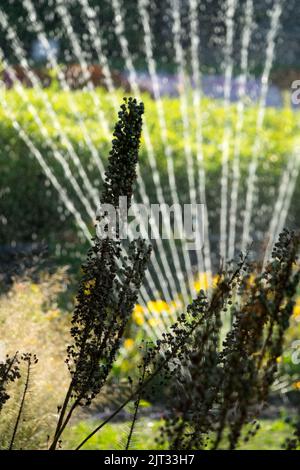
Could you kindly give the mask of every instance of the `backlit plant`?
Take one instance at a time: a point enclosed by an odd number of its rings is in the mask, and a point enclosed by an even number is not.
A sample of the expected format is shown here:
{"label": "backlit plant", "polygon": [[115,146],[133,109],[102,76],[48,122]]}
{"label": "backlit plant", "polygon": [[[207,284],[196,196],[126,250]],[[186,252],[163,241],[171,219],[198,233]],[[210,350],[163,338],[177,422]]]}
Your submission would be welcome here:
{"label": "backlit plant", "polygon": [[[80,405],[89,405],[102,389],[114,362],[127,324],[137,300],[138,291],[143,279],[150,253],[150,247],[141,239],[135,240],[129,244],[127,257],[123,254],[118,228],[114,238],[108,237],[94,238],[93,245],[88,253],[86,263],[82,266],[83,273],[78,292],[77,301],[72,320],[71,334],[74,342],[68,347],[67,362],[71,377],[71,382],[61,409],[54,438],[50,448],[55,449],[59,439],[75,408]],[[126,197],[128,208],[131,202],[133,187],[136,177],[136,168],[142,125],[143,104],[137,104],[136,100],[129,98],[122,106],[114,132],[113,146],[111,151],[101,200],[101,204],[112,204],[117,210],[120,197]],[[98,217],[98,223],[103,221],[107,214],[105,212]],[[108,225],[103,229],[108,231]]]}
{"label": "backlit plant", "polygon": [[[284,230],[274,248],[272,259],[261,272],[243,256],[235,267],[230,266],[216,277],[216,285],[206,294],[202,289],[188,307],[156,343],[146,342],[142,345],[138,380],[130,379],[127,394],[113,412],[76,446],[78,450],[129,404],[134,403],[134,411],[125,446],[129,450],[137,421],[141,398],[151,398],[157,386],[165,388],[168,399],[159,442],[171,449],[187,449],[220,448],[225,441],[230,449],[236,448],[244,430],[250,428],[244,438],[248,440],[258,427],[253,423],[266,403],[277,372],[278,358],[282,355],[283,340],[295,304],[294,299],[300,276],[297,260],[299,237]],[[84,264],[71,326],[71,342],[68,347],[66,361],[70,374],[70,383],[59,409],[57,424],[48,448],[55,451],[60,445],[64,431],[76,409],[90,405],[103,391],[116,360],[137,300],[151,252],[146,240],[138,239],[126,245],[120,240],[118,228],[114,238],[95,236]],[[133,192],[142,126],[143,105],[130,98],[122,104],[115,130],[100,204],[110,204],[117,208],[120,196],[125,196],[129,207]],[[8,382],[20,377],[17,356],[0,365],[0,406],[4,406],[9,398],[6,390]],[[25,355],[24,360],[29,367],[9,448],[14,448],[14,440],[19,427],[27,393],[31,367],[36,360],[35,356]],[[106,220],[107,214],[104,210],[99,214],[96,226]],[[231,325],[224,337],[224,320],[230,318]],[[295,441],[287,443],[287,447],[295,446]],[[109,227],[104,224],[104,233]]]}

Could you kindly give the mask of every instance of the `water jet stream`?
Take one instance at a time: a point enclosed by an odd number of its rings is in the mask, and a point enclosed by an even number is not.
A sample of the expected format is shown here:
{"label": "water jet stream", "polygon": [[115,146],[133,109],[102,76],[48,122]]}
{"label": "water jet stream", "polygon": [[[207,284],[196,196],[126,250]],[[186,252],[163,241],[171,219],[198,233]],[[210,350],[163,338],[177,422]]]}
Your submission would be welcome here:
{"label": "water jet stream", "polygon": [[[172,0],[171,5],[173,24],[173,45],[175,53],[175,60],[177,67],[179,83],[180,83],[179,97],[180,101],[180,109],[182,118],[183,128],[184,152],[186,161],[189,190],[190,203],[194,205],[196,204],[196,187],[194,167],[194,161],[190,141],[190,126],[187,107],[187,97],[186,95],[187,83],[185,58],[181,44],[181,30],[182,30],[179,4],[178,0]],[[198,267],[199,272],[203,272],[204,268],[202,256],[202,253],[197,251],[196,254],[197,255]],[[187,270],[192,273],[192,268],[189,256],[185,261]],[[191,290],[192,295],[195,295],[194,283],[192,283]]]}
{"label": "water jet stream", "polygon": [[[72,27],[71,22],[70,16],[67,9],[59,1],[59,12],[67,32],[71,39],[71,42],[75,52],[80,64],[83,69],[85,74],[84,76],[88,83],[88,89],[94,91],[94,87],[90,79],[90,76],[88,72],[88,67],[86,62],[79,42],[77,36]],[[161,286],[163,289],[165,297],[170,301],[170,295],[167,289],[167,284],[162,274],[158,263],[156,259],[155,253],[151,260],[154,264],[155,269],[161,277]],[[149,200],[146,192],[144,187],[142,178],[138,174],[138,181],[140,193],[142,198],[143,202],[149,204]],[[104,114],[99,117],[102,122],[105,118]],[[165,257],[162,264],[166,265],[167,261]],[[149,281],[152,289],[154,285],[152,281]],[[149,277],[148,272],[145,277]],[[106,127],[108,127],[107,122],[106,123]],[[139,100],[140,98],[137,96]]]}
{"label": "water jet stream", "polygon": [[[139,301],[146,319],[143,328],[153,340],[167,330],[180,310],[186,306],[196,291],[193,268],[197,268],[198,274],[211,279],[218,262],[212,256],[211,246],[215,237],[220,249],[221,260],[234,257],[238,248],[245,250],[250,237],[257,185],[256,181],[262,150],[262,133],[264,126],[270,73],[274,62],[276,40],[280,24],[283,0],[274,0],[266,40],[266,54],[260,85],[260,94],[255,125],[256,130],[246,184],[246,199],[241,241],[238,234],[239,196],[242,189],[241,172],[243,135],[245,131],[250,48],[255,14],[255,1],[245,0],[241,37],[240,68],[238,99],[235,126],[229,116],[233,80],[235,40],[239,30],[237,0],[226,0],[224,14],[225,33],[222,66],[224,74],[222,105],[225,118],[221,134],[220,216],[217,233],[210,231],[215,215],[214,209],[210,214],[206,205],[210,188],[207,183],[210,154],[205,155],[206,135],[203,92],[205,61],[200,55],[200,36],[205,3],[198,0],[179,1],[168,0],[165,15],[170,20],[171,32],[169,48],[174,52],[173,63],[177,72],[173,79],[179,79],[181,85],[178,95],[180,118],[179,131],[182,135],[182,158],[186,167],[183,177],[188,183],[188,198],[191,203],[201,202],[205,205],[204,218],[204,245],[202,251],[197,252],[197,267],[193,265],[184,239],[177,244],[173,238],[168,241],[157,239],[152,256],[151,265],[140,293]],[[53,158],[62,170],[62,178],[69,183],[67,191],[48,161],[41,153],[9,104],[9,93],[4,90],[4,80],[1,81],[1,96],[4,110],[16,131],[40,165],[48,179],[59,194],[65,208],[73,215],[82,237],[90,238],[89,225],[99,204],[96,177],[89,172],[91,163],[103,180],[105,169],[105,161],[93,140],[82,112],[55,54],[52,50],[44,20],[37,17],[38,8],[32,0],[22,0],[31,31],[47,52],[47,64],[56,74],[57,81],[64,92],[68,108],[75,118],[89,153],[88,168],[83,164],[80,155],[63,125],[51,94],[44,90],[42,81],[33,71],[22,38],[18,36],[18,26],[11,26],[4,9],[0,13],[0,25],[12,50],[43,106],[32,103],[24,85],[18,81],[10,60],[5,55],[4,50],[0,49],[0,60],[18,96],[25,105]],[[58,18],[63,36],[69,43],[83,80],[83,92],[89,96],[98,122],[108,141],[111,137],[110,109],[117,113],[121,94],[116,87],[111,59],[106,50],[105,35],[99,32],[103,25],[97,18],[97,10],[92,8],[89,0],[78,0],[83,27],[88,35],[88,41],[83,41],[76,29],[71,8],[62,0],[55,0],[53,10]],[[159,60],[155,54],[155,38],[151,23],[151,0],[137,0],[139,18],[137,26],[141,26],[142,56],[150,77],[159,134],[166,166],[166,187],[159,171],[159,154],[156,154],[147,111],[144,121],[145,148],[151,172],[157,201],[163,209],[162,225],[167,229],[165,204],[170,194],[171,204],[178,204],[181,200],[179,181],[174,164],[176,150],[169,135],[167,107],[164,102],[159,75]],[[266,261],[270,255],[272,244],[285,225],[300,169],[299,149],[296,145],[293,154],[283,171],[269,225],[269,241],[264,256]],[[112,0],[113,30],[119,45],[117,50],[128,74],[130,89],[138,100],[142,99],[141,87],[133,53],[128,39],[126,11],[120,0]],[[108,92],[106,97],[98,91],[93,81],[89,62],[93,50],[96,54]],[[149,190],[138,166],[137,200],[150,207]],[[157,312],[149,302],[156,299],[172,304],[170,311]],[[59,139],[58,145],[48,130],[43,115],[45,111]],[[232,167],[229,167],[231,143],[233,147]],[[151,228],[157,233],[158,224],[152,221]],[[141,230],[146,229],[141,216]],[[176,298],[181,304],[174,307]],[[106,98],[111,108],[107,111]],[[232,176],[232,186],[228,186]]]}
{"label": "water jet stream", "polygon": [[228,201],[228,169],[229,149],[229,145],[231,134],[231,128],[228,116],[229,112],[231,88],[233,69],[233,60],[232,56],[233,50],[234,28],[234,16],[237,3],[237,0],[228,0],[227,3],[225,24],[226,28],[225,53],[225,68],[224,91],[224,114],[225,122],[222,146],[222,163],[221,186],[221,200],[220,223],[220,258],[221,262],[226,261],[227,257],[227,223]]}
{"label": "water jet stream", "polygon": [[261,80],[261,93],[256,125],[256,135],[253,147],[252,148],[252,158],[249,167],[249,171],[246,185],[247,189],[243,230],[241,245],[241,251],[244,252],[250,240],[250,225],[252,216],[254,199],[256,172],[258,164],[258,160],[261,149],[261,137],[260,135],[263,127],[266,105],[266,99],[268,88],[269,77],[274,58],[275,48],[275,42],[280,24],[280,19],[282,11],[282,0],[275,0],[274,7],[271,13],[270,27],[267,38],[266,60]]}
{"label": "water jet stream", "polygon": [[203,248],[204,264],[204,272],[206,272],[208,276],[208,285],[211,286],[211,277],[212,269],[210,249],[209,230],[209,222],[206,198],[206,179],[204,162],[203,147],[202,119],[201,112],[201,75],[199,59],[199,50],[200,42],[199,33],[200,27],[197,14],[198,0],[189,0],[189,17],[191,34],[191,61],[192,69],[193,91],[193,106],[196,125],[196,150],[197,158],[198,180],[198,189],[200,197],[200,201],[204,206],[204,244]]}
{"label": "water jet stream", "polygon": [[[112,5],[114,10],[115,20],[115,30],[121,46],[123,58],[125,62],[127,70],[129,71],[129,83],[137,99],[140,100],[140,90],[137,81],[136,72],[129,52],[128,43],[124,33],[124,23],[119,1],[120,0],[112,0]],[[148,157],[152,172],[152,174],[158,201],[162,208],[164,208],[166,203],[163,193],[155,156],[147,124],[147,120],[145,117],[144,122],[144,136]],[[189,304],[189,298],[181,265],[177,250],[173,238],[170,238],[170,246],[177,278],[179,283],[182,287],[182,293],[185,303]],[[163,222],[164,224],[166,214],[163,213]],[[182,253],[186,255],[184,249]]]}
{"label": "water jet stream", "polygon": [[232,185],[230,201],[229,222],[228,251],[228,259],[233,259],[235,255],[236,229],[237,219],[237,210],[240,176],[240,155],[242,139],[242,131],[244,123],[245,100],[246,96],[246,90],[248,70],[248,57],[251,34],[253,26],[253,0],[247,0],[245,8],[245,21],[242,35],[241,56],[241,73],[239,81],[239,100],[237,106],[237,121],[235,133],[234,150],[232,168]]}
{"label": "water jet stream", "polygon": [[[64,18],[68,18],[66,23],[68,30],[72,35],[73,42],[76,41],[76,51],[81,53],[80,46],[71,25],[70,19],[64,10]],[[152,295],[156,296],[157,289],[155,286],[150,273],[147,270],[146,276]],[[29,13],[32,16],[36,19],[36,14],[33,8],[31,0],[25,0],[26,2]],[[99,116],[99,120],[104,126],[104,131],[108,130],[108,123],[105,117],[104,112]],[[160,284],[163,290],[165,296],[169,301],[170,297],[169,293],[167,290],[166,282],[162,281]],[[159,265],[156,259],[155,253],[152,257],[151,261],[154,266],[155,271],[159,273]],[[97,165],[100,170],[100,174],[103,179],[104,173],[104,167],[101,161],[98,156],[98,163]],[[70,90],[69,86],[66,82],[63,74],[60,74],[59,77],[65,89]],[[49,43],[44,34],[40,33],[40,37],[45,43],[47,48],[49,48]],[[58,67],[56,59],[52,59],[53,65]],[[90,89],[92,86],[90,80],[90,76],[86,76],[86,78],[90,84]],[[96,208],[99,203],[98,196],[95,201]],[[139,176],[138,180],[140,185],[142,185],[142,180]],[[93,146],[92,151],[93,152],[97,151]],[[41,25],[39,25],[39,31],[41,31]],[[83,63],[83,67],[87,67],[87,65]],[[78,110],[76,110],[76,115],[78,115]],[[144,203],[146,196],[146,191],[145,193]],[[151,298],[149,296],[148,300]],[[63,12],[59,12],[62,14]]]}
{"label": "water jet stream", "polygon": [[274,205],[273,214],[270,223],[268,232],[269,238],[268,244],[266,248],[263,266],[269,261],[273,247],[280,233],[283,229],[286,221],[292,197],[293,196],[299,173],[300,167],[300,146],[296,145],[292,157],[288,159],[287,167],[282,176],[278,192],[278,196]]}

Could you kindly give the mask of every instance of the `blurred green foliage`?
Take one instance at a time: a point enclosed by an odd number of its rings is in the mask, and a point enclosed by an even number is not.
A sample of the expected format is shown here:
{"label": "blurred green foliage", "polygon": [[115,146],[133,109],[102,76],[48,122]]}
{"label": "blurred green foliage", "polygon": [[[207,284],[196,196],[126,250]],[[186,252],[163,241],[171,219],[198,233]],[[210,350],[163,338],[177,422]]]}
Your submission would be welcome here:
{"label": "blurred green foliage", "polygon": [[[0,179],[0,213],[1,219],[0,244],[13,241],[30,241],[33,235],[35,239],[57,240],[75,242],[73,219],[62,205],[59,196],[47,179],[38,163],[19,135],[6,111],[7,104],[18,122],[27,133],[34,145],[41,153],[87,223],[91,224],[84,207],[75,194],[59,163],[53,158],[53,148],[48,146],[30,110],[30,105],[35,108],[53,144],[61,153],[70,167],[71,171],[82,187],[82,182],[57,129],[57,124],[70,141],[93,185],[100,190],[102,178],[94,162],[84,137],[84,126],[105,167],[110,145],[111,134],[106,132],[98,109],[95,105],[92,94],[84,91],[70,92],[56,91],[55,86],[42,92],[31,89],[25,91],[28,100],[21,99],[17,91],[12,90],[4,92],[5,99],[0,111],[0,134],[1,138],[0,159],[1,164]],[[280,178],[288,159],[292,156],[299,125],[299,117],[289,109],[279,109],[267,108],[264,127],[259,136],[261,142],[256,189],[256,208],[264,208],[266,216],[271,215],[278,192]],[[237,109],[233,104],[225,117],[222,102],[204,98],[202,105],[203,150],[206,175],[206,193],[211,225],[210,234],[218,237],[218,213],[220,206],[220,187],[222,148],[225,120],[231,129],[230,144],[230,171],[234,150]],[[182,203],[189,202],[189,191],[185,153],[185,145],[190,144],[193,152],[195,174],[198,176],[196,135],[197,131],[191,95],[188,110],[190,130],[189,142],[185,142],[179,98],[164,98],[163,102],[166,118],[168,141],[173,151],[172,155],[176,176],[177,190]],[[155,101],[145,94],[146,124],[149,131],[161,184],[167,202],[171,202],[167,165]],[[246,182],[256,134],[257,106],[248,106],[245,113],[245,121],[242,133],[240,159],[241,181],[239,199],[239,210],[243,209],[247,189]],[[149,163],[146,144],[143,139],[140,155],[140,170],[151,202],[157,202],[157,194],[153,178],[153,168]],[[116,117],[109,94],[99,88],[96,92],[110,130]],[[299,184],[293,198],[289,219],[291,225],[299,215]],[[55,123],[47,110],[45,98],[52,104],[56,114]],[[257,218],[254,210],[254,227],[265,226],[265,219],[261,221],[261,213]],[[70,101],[79,111],[77,117],[71,110]],[[119,90],[117,100],[121,102],[122,94]],[[139,192],[137,187],[136,196],[139,201]],[[79,121],[80,114],[83,125]]]}
{"label": "blurred green foliage", "polygon": [[[249,442],[242,442],[237,449],[241,450],[281,450],[286,438],[290,437],[292,430],[291,426],[282,419],[262,419],[260,422],[260,428],[254,437],[251,438]],[[126,436],[128,426],[128,422],[119,422],[107,425],[87,443],[84,449],[89,450],[93,449],[114,450],[123,450],[121,436]],[[135,439],[136,446],[134,448],[149,450],[157,450],[163,448],[155,441],[159,436],[159,429],[162,424],[162,421],[151,419],[142,418],[138,421]],[[84,421],[80,421],[67,431],[63,444],[63,448],[74,448],[83,437],[94,429],[95,425],[95,420],[88,420]]]}
{"label": "blurred green foliage", "polygon": [[[58,91],[55,85],[50,89],[39,91],[33,89],[23,90],[28,100],[20,97],[16,90],[3,91],[4,105],[0,110],[0,134],[1,138],[0,157],[1,172],[0,177],[0,244],[6,244],[12,241],[27,242],[34,240],[45,240],[54,247],[59,241],[64,248],[78,245],[73,219],[63,206],[58,194],[48,181],[38,163],[19,135],[5,109],[5,103],[9,106],[19,124],[27,133],[35,147],[40,151],[88,225],[92,229],[92,222],[64,174],[61,165],[53,158],[53,149],[47,143],[33,117],[30,106],[34,107],[41,119],[43,128],[68,164],[73,174],[84,191],[84,187],[60,134],[59,129],[68,137],[94,187],[101,190],[102,179],[85,140],[84,128],[105,167],[110,148],[111,134],[105,130],[99,108],[95,104],[92,94],[84,91],[68,92]],[[254,210],[253,225],[257,230],[266,228],[266,220],[271,216],[278,193],[279,182],[288,160],[292,156],[299,129],[299,115],[288,108],[279,109],[267,108],[265,122],[259,136],[261,143],[256,185],[256,200]],[[230,126],[229,192],[231,187],[231,173],[237,116],[236,104],[231,106],[225,117],[221,101],[204,98],[202,104],[203,151],[206,174],[207,201],[210,218],[210,235],[217,238],[219,231],[220,188],[222,147],[225,123]],[[190,130],[188,143],[184,138],[182,118],[179,98],[163,98],[163,105],[165,109],[168,141],[172,149],[178,195],[182,203],[189,203],[189,189],[184,145],[190,144],[193,152],[195,176],[198,176],[196,135],[197,131],[191,93],[190,92],[188,111]],[[171,202],[166,155],[162,141],[156,103],[148,95],[144,95],[146,114],[146,125],[149,131],[161,184],[167,202]],[[247,188],[247,176],[255,139],[258,107],[249,105],[246,109],[241,141],[240,163],[241,179],[239,199],[239,211],[243,210]],[[157,202],[157,193],[153,178],[153,167],[149,161],[146,143],[143,139],[140,155],[140,171],[151,202]],[[110,130],[116,117],[110,95],[102,89],[97,89],[96,93]],[[289,227],[299,218],[300,212],[299,198],[300,186],[297,185],[289,216]],[[54,121],[48,111],[44,100],[49,100],[56,113]],[[118,91],[117,99],[120,103],[124,92]],[[237,231],[241,230],[242,220],[239,216]],[[72,113],[72,106],[78,108],[79,114]],[[135,197],[140,200],[138,186]],[[58,256],[63,257],[64,252],[60,252]]]}

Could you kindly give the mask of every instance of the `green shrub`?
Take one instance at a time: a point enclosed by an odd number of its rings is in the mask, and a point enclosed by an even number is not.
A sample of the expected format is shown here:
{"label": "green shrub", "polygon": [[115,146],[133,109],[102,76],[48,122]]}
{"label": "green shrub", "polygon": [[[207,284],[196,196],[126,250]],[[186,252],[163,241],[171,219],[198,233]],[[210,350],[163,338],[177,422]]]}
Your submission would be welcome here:
{"label": "green shrub", "polygon": [[[33,233],[37,240],[46,239],[53,247],[59,238],[65,249],[77,243],[73,219],[63,206],[56,191],[49,183],[38,163],[30,153],[7,115],[4,107],[0,111],[0,133],[1,137],[0,160],[1,164],[0,185],[0,214],[1,218],[0,245],[12,241],[31,241]],[[299,117],[289,109],[277,109],[267,108],[264,127],[260,134],[262,142],[261,160],[258,168],[257,197],[256,207],[265,207],[267,215],[271,215],[277,195],[277,189],[280,177],[288,159],[292,155],[294,142],[298,132]],[[89,136],[105,165],[111,137],[104,131],[91,95],[85,91],[66,92],[49,89],[44,91],[57,114],[57,119],[77,153],[93,185],[101,191],[102,179],[92,159],[77,117],[70,109],[70,100],[75,103],[81,114]],[[204,98],[203,103],[203,148],[205,160],[207,200],[210,218],[211,237],[218,237],[219,223],[221,161],[221,149],[225,119],[222,102]],[[5,99],[14,112],[19,124],[24,128],[53,170],[90,227],[91,222],[84,209],[71,187],[70,182],[65,180],[61,166],[54,160],[52,149],[47,146],[38,127],[34,121],[25,101],[21,100],[16,90],[4,91]],[[179,98],[164,98],[163,103],[166,114],[168,139],[172,148],[179,196],[182,202],[188,202],[189,192],[184,151],[183,129]],[[155,103],[149,96],[143,96],[147,113],[147,123],[166,200],[171,201],[165,153]],[[241,174],[242,182],[240,186],[239,209],[243,209],[245,198],[247,173],[256,131],[257,106],[247,107],[241,146]],[[80,181],[77,170],[72,163],[47,110],[45,103],[36,90],[24,90],[29,101],[36,109],[44,126],[70,166],[75,177]],[[145,142],[141,143],[140,169],[151,202],[156,202],[157,198]],[[98,88],[97,93],[111,130],[115,113],[112,107],[109,94]],[[190,140],[196,165],[196,125],[193,106],[190,98],[188,111],[190,120]],[[290,224],[299,217],[300,206],[296,203],[300,195],[299,185],[294,196],[290,213]],[[236,106],[232,105],[227,117],[234,134],[236,126]],[[257,228],[261,228],[262,216],[255,216],[254,210],[254,223]],[[231,158],[235,138],[230,138]],[[140,195],[136,189],[137,200]],[[262,224],[265,229],[265,217]]]}

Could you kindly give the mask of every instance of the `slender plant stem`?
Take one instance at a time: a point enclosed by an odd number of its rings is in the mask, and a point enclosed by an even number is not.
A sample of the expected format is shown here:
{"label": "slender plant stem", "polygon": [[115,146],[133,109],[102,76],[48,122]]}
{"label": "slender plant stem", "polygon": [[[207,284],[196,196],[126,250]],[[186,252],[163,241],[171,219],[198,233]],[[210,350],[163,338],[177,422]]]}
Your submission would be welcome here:
{"label": "slender plant stem", "polygon": [[56,428],[53,440],[49,448],[49,450],[55,450],[56,448],[57,443],[62,431],[61,430],[62,425],[63,423],[63,419],[67,409],[72,392],[73,388],[73,384],[71,380],[71,382],[65,397],[64,402],[60,411],[59,417]]}
{"label": "slender plant stem", "polygon": [[[136,400],[134,410],[134,412],[131,424],[130,430],[128,436],[126,445],[125,450],[129,450],[130,445],[133,433],[137,418],[137,416],[139,408],[141,396],[141,393],[139,393]],[[144,363],[143,371],[140,383],[141,383],[141,386],[144,383],[146,371],[146,366]]]}
{"label": "slender plant stem", "polygon": [[134,413],[133,416],[129,432],[126,443],[125,450],[129,450],[134,429],[136,422],[138,412],[140,401],[140,393],[135,403]]}
{"label": "slender plant stem", "polygon": [[28,358],[27,362],[27,372],[26,379],[21,401],[17,418],[15,424],[10,444],[9,449],[10,450],[12,450],[19,425],[21,417],[24,407],[26,397],[29,385],[29,381],[31,365],[31,360],[32,359]]}

